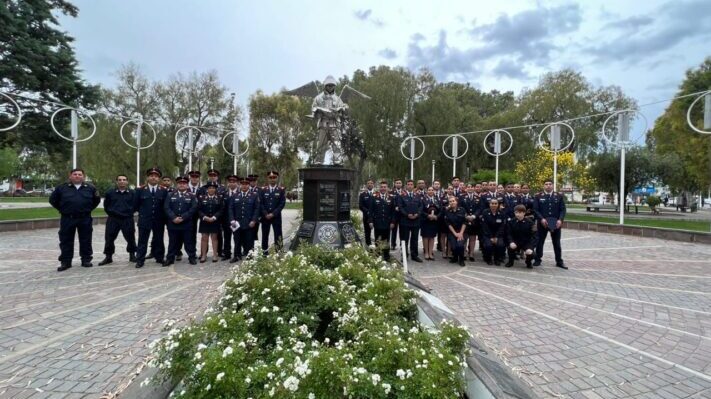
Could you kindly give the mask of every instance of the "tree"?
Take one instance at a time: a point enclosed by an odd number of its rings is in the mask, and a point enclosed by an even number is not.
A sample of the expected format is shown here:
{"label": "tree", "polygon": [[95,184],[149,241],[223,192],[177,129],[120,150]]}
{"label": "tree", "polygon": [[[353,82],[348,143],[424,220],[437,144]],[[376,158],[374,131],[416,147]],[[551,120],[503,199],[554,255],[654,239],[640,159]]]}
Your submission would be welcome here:
{"label": "tree", "polygon": [[250,97],[249,107],[250,125],[249,141],[250,145],[250,157],[254,162],[253,170],[262,171],[273,169],[280,171],[280,180],[285,187],[293,187],[298,180],[297,170],[293,167],[298,159],[298,138],[302,132],[300,117],[303,107],[299,98],[280,94],[266,95],[260,91]]}
{"label": "tree", "polygon": [[12,176],[14,176],[19,164],[17,153],[16,149],[9,147],[0,149],[0,182]]}
{"label": "tree", "polygon": [[[482,169],[477,172],[471,175],[470,182],[474,183],[478,183],[484,181],[495,181],[496,177],[496,171],[492,169]],[[515,172],[508,170],[499,170],[499,184],[518,183],[519,179]]]}
{"label": "tree", "polygon": [[[88,84],[81,79],[74,51],[71,46],[73,38],[59,29],[56,15],[61,14],[76,17],[79,10],[66,0],[37,0],[35,1],[0,1],[0,90],[14,94],[19,94],[62,103],[90,107],[97,101],[99,93],[97,88]],[[14,146],[21,149],[38,150],[65,154],[69,154],[69,147],[64,140],[48,132],[49,116],[58,108],[33,101],[17,98],[24,114],[22,123],[15,129],[0,136],[0,146]],[[58,123],[67,122],[69,112],[58,114]],[[0,115],[0,125],[7,126],[8,117]]]}
{"label": "tree", "polygon": [[654,181],[658,176],[657,172],[659,165],[653,154],[647,148],[641,147],[634,147],[626,151],[625,166],[625,191],[621,196],[619,192],[620,172],[620,151],[602,153],[592,157],[591,163],[589,170],[590,175],[596,179],[598,189],[601,191],[614,192],[618,193],[619,198],[624,198],[637,187],[645,185]]}
{"label": "tree", "polygon": [[[655,121],[654,128],[648,133],[648,143],[653,147],[653,151],[660,155],[673,156],[681,167],[678,174],[667,174],[663,181],[670,186],[679,190],[696,191],[711,186],[711,137],[693,131],[687,124],[686,115],[688,108],[697,96],[690,96],[673,100],[663,114]],[[709,57],[697,68],[688,70],[676,96],[680,96],[707,90],[711,87],[711,57]],[[692,121],[696,122],[698,127],[703,127],[700,122],[703,118],[703,101],[698,101],[692,113]]]}
{"label": "tree", "polygon": [[[553,179],[553,154],[541,149],[516,164],[515,171],[518,176],[520,181],[530,185],[532,189],[542,189],[545,179]],[[573,186],[586,191],[594,190],[595,185],[595,181],[588,172],[583,164],[576,162],[574,154],[569,151],[565,151],[558,154],[557,161],[557,187],[562,187],[563,182],[571,182]]]}

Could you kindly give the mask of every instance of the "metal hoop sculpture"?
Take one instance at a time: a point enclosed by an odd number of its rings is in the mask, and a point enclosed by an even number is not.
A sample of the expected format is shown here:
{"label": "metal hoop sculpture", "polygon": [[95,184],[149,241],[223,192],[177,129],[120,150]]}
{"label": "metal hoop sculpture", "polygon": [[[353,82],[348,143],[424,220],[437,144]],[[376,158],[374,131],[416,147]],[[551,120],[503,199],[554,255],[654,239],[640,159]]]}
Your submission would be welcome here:
{"label": "metal hoop sculpture", "polygon": [[615,116],[626,113],[635,114],[641,115],[645,123],[645,127],[642,131],[646,131],[648,127],[648,120],[644,114],[636,110],[632,109],[626,109],[624,110],[620,110],[613,113],[608,116],[603,123],[601,131],[601,135],[606,142],[613,146],[627,146],[632,143],[629,140],[621,143],[620,144],[619,139],[614,141],[609,138],[606,133],[606,126],[612,119]]}
{"label": "metal hoop sculpture", "polygon": [[0,132],[4,131],[8,131],[14,128],[19,125],[22,119],[23,114],[21,108],[17,102],[7,94],[0,92],[0,96],[1,96],[9,100],[12,104],[17,110],[17,119],[14,124],[13,123],[10,127],[0,128]]}
{"label": "metal hoop sculpture", "polygon": [[[425,151],[425,144],[423,140],[418,137],[412,136],[408,136],[410,137],[405,138],[401,144],[400,151],[404,158],[411,161],[417,160],[423,156]],[[422,152],[419,156],[415,157],[413,156],[412,158],[406,155],[403,151],[404,148],[408,140],[415,140],[419,141],[422,145],[423,147]]]}
{"label": "metal hoop sculpture", "polygon": [[[695,104],[701,99],[709,95],[711,95],[711,90],[708,91],[703,93],[698,96],[690,105],[687,111],[687,123],[691,129],[699,133],[704,134],[711,134],[711,131],[702,130],[695,127],[691,120],[691,112]],[[711,99],[710,99],[706,101],[711,101]]]}
{"label": "metal hoop sculpture", "polygon": [[[562,122],[555,122],[547,125],[543,128],[539,134],[538,139],[538,143],[540,147],[546,151],[553,153],[561,152],[565,150],[571,146],[575,138],[575,133],[573,128],[569,124]],[[561,148],[554,150],[546,148],[546,147],[542,140],[542,137],[545,130],[550,128],[555,125],[566,126],[570,131],[572,136],[569,143],[565,146]]]}
{"label": "metal hoop sculpture", "polygon": [[224,135],[223,139],[222,140],[222,146],[224,150],[227,154],[232,156],[234,157],[238,157],[246,154],[249,148],[249,142],[245,140],[246,147],[243,152],[238,153],[234,153],[230,151],[226,148],[225,143],[226,138],[232,135],[234,135],[235,138],[232,140],[238,140],[237,133],[236,131],[231,131]]}
{"label": "metal hoop sculpture", "polygon": [[[52,115],[50,119],[50,123],[53,130],[57,135],[66,140],[76,143],[86,141],[92,138],[96,132],[97,128],[96,124],[93,118],[87,113],[72,107],[64,107],[55,111]],[[55,118],[58,113],[67,110],[74,111],[78,114],[82,114],[90,120],[93,126],[92,133],[87,137],[83,139],[73,138],[64,136],[60,133],[55,125]]]}
{"label": "metal hoop sculpture", "polygon": [[[494,130],[489,133],[485,137],[483,141],[483,146],[488,155],[494,156],[497,156],[502,155],[506,153],[512,148],[513,140],[512,136],[508,131],[501,129],[496,129],[498,130]],[[505,133],[509,138],[509,145],[507,149],[497,154],[497,153],[490,152],[486,145],[488,138],[493,134],[498,133]]]}
{"label": "metal hoop sculpture", "polygon": [[[120,137],[125,144],[130,147],[138,150],[150,148],[155,142],[157,138],[157,134],[152,125],[146,122],[144,122],[140,119],[130,119],[123,124],[120,128]],[[134,123],[138,125],[145,125],[149,127],[153,135],[153,139],[150,144],[145,146],[141,146],[139,142],[137,145],[133,145],[128,142],[123,135],[125,126],[130,123]]]}
{"label": "metal hoop sculpture", "polygon": [[[178,141],[178,136],[180,132],[186,129],[193,129],[199,132],[202,138],[204,134],[200,128],[189,126],[184,126],[177,130],[175,134],[175,138],[176,144]],[[190,144],[191,144],[189,149],[182,151],[186,152],[191,155],[194,155],[197,151],[192,150],[192,146],[193,142],[194,141],[190,140]]]}
{"label": "metal hoop sculpture", "polygon": [[[468,151],[469,147],[468,141],[467,141],[465,137],[460,134],[454,134],[450,136],[449,136],[443,141],[442,145],[442,149],[445,156],[450,159],[454,160],[462,158]],[[465,141],[466,146],[464,151],[460,155],[456,156],[453,153],[451,156],[446,152],[445,147],[446,143],[451,139],[452,139],[456,138],[460,138]]]}

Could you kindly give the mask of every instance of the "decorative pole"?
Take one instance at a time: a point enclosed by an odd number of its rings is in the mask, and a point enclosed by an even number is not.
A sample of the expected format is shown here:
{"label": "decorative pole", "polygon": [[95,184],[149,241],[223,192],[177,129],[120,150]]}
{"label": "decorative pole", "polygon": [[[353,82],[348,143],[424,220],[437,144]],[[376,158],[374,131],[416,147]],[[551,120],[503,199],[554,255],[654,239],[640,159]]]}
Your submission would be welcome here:
{"label": "decorative pole", "polygon": [[[97,128],[96,124],[93,118],[88,114],[71,107],[64,107],[55,111],[50,118],[50,123],[53,130],[59,137],[72,142],[72,168],[77,168],[77,143],[89,140],[93,137],[96,132]],[[60,133],[55,124],[55,119],[57,114],[62,111],[66,111],[67,110],[71,111],[70,137],[66,137]],[[87,137],[83,139],[79,139],[78,124],[78,113],[83,113],[91,121],[93,128],[92,133]]]}
{"label": "decorative pole", "polygon": [[[151,147],[156,142],[157,136],[155,129],[149,124],[143,121],[143,116],[139,114],[138,118],[126,121],[120,128],[120,136],[123,142],[130,147],[136,149],[136,186],[138,186],[141,179],[141,162],[140,153],[141,149],[146,149]],[[124,136],[124,128],[131,123],[136,123],[136,145],[134,146],[127,141]],[[153,137],[151,143],[145,146],[142,146],[142,127],[144,124],[149,127]]]}

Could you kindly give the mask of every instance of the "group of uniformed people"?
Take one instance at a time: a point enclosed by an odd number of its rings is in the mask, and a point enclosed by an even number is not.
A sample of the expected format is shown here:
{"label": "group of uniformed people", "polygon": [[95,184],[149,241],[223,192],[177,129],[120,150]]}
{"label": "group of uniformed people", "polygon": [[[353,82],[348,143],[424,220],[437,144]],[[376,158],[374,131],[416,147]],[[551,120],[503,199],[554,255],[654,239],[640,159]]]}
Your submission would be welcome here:
{"label": "group of uniformed people", "polygon": [[475,261],[475,249],[477,239],[485,262],[490,265],[500,265],[506,260],[505,267],[511,267],[516,259],[524,259],[526,267],[540,266],[545,239],[550,232],[554,250],[556,267],[567,269],[562,257],[560,241],[562,223],[566,215],[565,198],[562,193],[554,192],[552,181],[548,179],[544,184],[543,191],[532,196],[528,184],[512,184],[502,185],[492,181],[465,185],[458,177],[454,177],[446,188],[436,179],[430,187],[422,180],[406,180],[404,188],[402,180],[396,179],[391,188],[386,181],[381,181],[376,191],[373,180],[368,180],[365,189],[359,194],[359,207],[363,216],[365,239],[367,246],[373,245],[371,234],[382,249],[385,260],[390,259],[390,250],[394,250],[398,241],[404,242],[412,261],[423,262],[418,253],[418,235],[422,237],[422,248],[425,260],[434,260],[435,240],[438,249],[450,262],[465,266],[465,260]]}
{"label": "group of uniformed people", "polygon": [[[268,185],[257,187],[258,175],[250,175],[244,178],[233,175],[226,176],[227,185],[220,184],[219,171],[212,169],[208,171],[208,182],[201,184],[199,171],[190,171],[187,176],[175,177],[175,187],[171,178],[162,174],[160,169],[153,167],[146,172],[146,184],[135,189],[130,189],[127,175],[116,176],[116,187],[105,193],[104,208],[107,215],[104,252],[105,257],[98,265],[112,264],[115,251],[114,243],[120,231],[126,240],[130,263],[135,261],[137,269],[143,267],[146,260],[153,258],[157,263],[168,266],[182,259],[182,250],[186,251],[190,265],[206,262],[209,245],[212,244],[212,261],[227,260],[234,263],[239,261],[253,249],[261,225],[261,249],[267,253],[270,233],[273,228],[275,246],[280,247],[283,239],[281,213],[285,205],[286,190],[277,184],[279,174],[276,170],[267,172]],[[102,201],[95,187],[85,183],[85,174],[81,168],[70,171],[68,183],[58,186],[52,193],[48,202],[61,213],[59,235],[60,251],[58,272],[72,267],[75,232],[79,235],[81,266],[92,267],[92,212]],[[197,256],[196,237],[198,232],[202,234],[200,242],[200,257]],[[136,242],[134,213],[138,213],[138,239]],[[169,241],[167,253],[164,244],[164,235],[167,228]]]}

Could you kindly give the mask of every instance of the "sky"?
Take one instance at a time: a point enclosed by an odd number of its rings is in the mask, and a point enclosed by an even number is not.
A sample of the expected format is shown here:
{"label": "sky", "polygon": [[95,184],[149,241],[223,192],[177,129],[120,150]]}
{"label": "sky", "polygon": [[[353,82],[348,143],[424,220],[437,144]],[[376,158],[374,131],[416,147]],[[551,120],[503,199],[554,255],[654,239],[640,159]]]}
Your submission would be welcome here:
{"label": "sky", "polygon": [[[347,1],[125,0],[71,0],[79,9],[78,18],[62,17],[59,24],[75,39],[74,45],[85,80],[111,87],[116,84],[115,72],[123,63],[136,62],[151,79],[164,80],[173,74],[216,70],[230,92],[235,92],[242,107],[246,108],[249,96],[259,89],[269,94],[284,88],[293,88],[327,75],[342,76],[377,65],[404,66],[414,70],[426,67],[441,81],[468,82],[483,90],[511,90],[516,93],[535,86],[542,74],[570,67],[582,73],[593,85],[617,85],[641,104],[673,97],[687,69],[698,66],[711,52],[708,45],[711,34],[711,0],[644,1],[498,1]],[[641,108],[650,124],[662,113],[667,103]]]}

